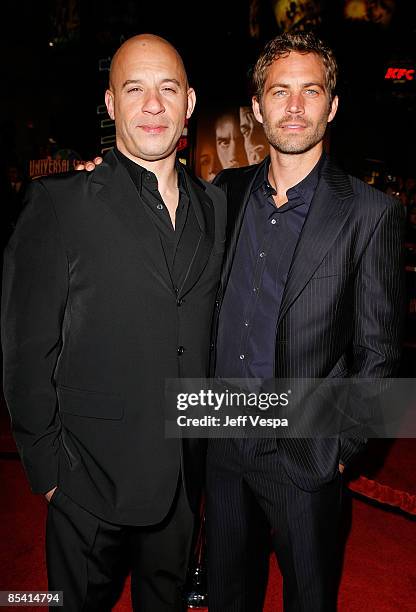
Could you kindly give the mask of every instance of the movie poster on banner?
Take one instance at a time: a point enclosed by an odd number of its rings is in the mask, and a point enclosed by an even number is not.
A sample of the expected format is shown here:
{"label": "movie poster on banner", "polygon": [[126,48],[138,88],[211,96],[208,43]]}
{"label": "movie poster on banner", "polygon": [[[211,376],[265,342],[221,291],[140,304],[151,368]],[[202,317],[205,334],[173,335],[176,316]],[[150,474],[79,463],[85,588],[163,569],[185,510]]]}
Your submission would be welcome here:
{"label": "movie poster on banner", "polygon": [[236,168],[259,163],[267,154],[268,148],[262,125],[255,119],[251,106],[243,105],[239,106],[225,106],[219,109],[202,112],[198,119],[197,128],[195,158],[195,173],[205,180],[211,182],[221,169]]}

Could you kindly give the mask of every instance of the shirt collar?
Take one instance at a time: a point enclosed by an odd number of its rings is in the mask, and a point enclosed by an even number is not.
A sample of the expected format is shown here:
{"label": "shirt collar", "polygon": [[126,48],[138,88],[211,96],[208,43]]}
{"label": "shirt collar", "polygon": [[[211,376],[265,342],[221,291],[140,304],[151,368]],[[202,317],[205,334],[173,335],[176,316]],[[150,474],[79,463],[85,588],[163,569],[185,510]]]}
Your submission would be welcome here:
{"label": "shirt collar", "polygon": [[310,205],[317,187],[320,177],[321,172],[326,156],[325,152],[323,152],[320,158],[307,176],[301,181],[287,191],[287,196],[289,201],[295,197],[300,197],[306,204]]}
{"label": "shirt collar", "polygon": [[[130,159],[115,147],[114,146],[114,151],[118,159],[127,170],[129,174],[140,194],[142,193],[143,184],[151,191],[158,191],[158,182],[155,174]],[[188,192],[184,170],[181,163],[177,160],[175,162],[175,167],[178,177],[178,187],[181,194],[189,195]]]}
{"label": "shirt collar", "polygon": [[[326,154],[324,151],[320,158],[307,176],[296,185],[290,188],[287,192],[288,201],[297,197],[299,197],[309,205],[313,197],[319,181],[322,168],[326,158]],[[269,182],[268,177],[270,162],[270,158],[267,158],[265,163],[261,172],[258,172],[253,185],[253,192],[261,188],[264,196],[267,198],[272,195],[276,195],[276,191]]]}
{"label": "shirt collar", "polygon": [[272,195],[276,195],[276,191],[270,184],[268,180],[268,175],[270,163],[270,157],[266,158],[266,162],[263,166],[262,171],[257,173],[254,181],[252,190],[253,192],[261,188],[264,196],[268,197]]}

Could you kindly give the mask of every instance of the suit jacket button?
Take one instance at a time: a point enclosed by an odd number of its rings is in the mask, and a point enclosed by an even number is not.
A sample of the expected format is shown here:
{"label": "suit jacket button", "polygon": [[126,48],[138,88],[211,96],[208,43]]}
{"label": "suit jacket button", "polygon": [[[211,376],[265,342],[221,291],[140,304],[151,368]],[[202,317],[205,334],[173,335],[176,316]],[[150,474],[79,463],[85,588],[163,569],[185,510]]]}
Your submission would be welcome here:
{"label": "suit jacket button", "polygon": [[185,299],[181,298],[177,300],[177,305],[178,307],[182,305],[184,301],[184,300]]}
{"label": "suit jacket button", "polygon": [[182,355],[185,351],[185,348],[183,346],[179,346],[177,350],[177,352],[178,356]]}

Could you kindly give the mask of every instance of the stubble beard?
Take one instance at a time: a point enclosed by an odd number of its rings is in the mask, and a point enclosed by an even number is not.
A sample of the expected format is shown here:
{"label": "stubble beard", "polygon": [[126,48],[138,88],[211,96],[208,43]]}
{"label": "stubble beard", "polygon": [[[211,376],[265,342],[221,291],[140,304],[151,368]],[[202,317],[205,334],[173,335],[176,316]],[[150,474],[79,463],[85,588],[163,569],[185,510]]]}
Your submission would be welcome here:
{"label": "stubble beard", "polygon": [[267,140],[274,149],[281,153],[288,154],[299,154],[304,153],[310,150],[323,140],[328,122],[328,114],[325,114],[318,122],[315,126],[310,120],[303,119],[302,122],[306,127],[306,132],[299,134],[281,134],[281,129],[280,124],[288,122],[288,117],[272,125],[267,119],[263,119],[263,125]]}

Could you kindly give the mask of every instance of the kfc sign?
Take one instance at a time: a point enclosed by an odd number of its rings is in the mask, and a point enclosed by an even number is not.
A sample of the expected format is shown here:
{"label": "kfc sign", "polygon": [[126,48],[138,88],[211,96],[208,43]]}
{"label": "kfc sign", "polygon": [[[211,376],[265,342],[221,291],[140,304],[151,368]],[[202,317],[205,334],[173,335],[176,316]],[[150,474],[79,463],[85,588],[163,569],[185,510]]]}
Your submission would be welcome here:
{"label": "kfc sign", "polygon": [[406,81],[411,81],[415,80],[415,70],[413,69],[400,68],[388,67],[384,78],[386,79]]}

